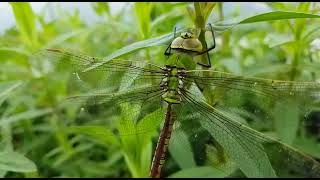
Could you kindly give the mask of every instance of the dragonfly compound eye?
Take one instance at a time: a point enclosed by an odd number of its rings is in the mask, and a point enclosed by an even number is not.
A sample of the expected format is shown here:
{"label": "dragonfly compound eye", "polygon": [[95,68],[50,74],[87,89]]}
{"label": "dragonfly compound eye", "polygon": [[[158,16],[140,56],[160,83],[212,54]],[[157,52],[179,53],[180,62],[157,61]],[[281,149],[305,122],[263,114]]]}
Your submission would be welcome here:
{"label": "dragonfly compound eye", "polygon": [[171,48],[174,50],[186,53],[199,52],[201,52],[203,48],[202,44],[199,39],[195,38],[187,38],[185,39],[181,37],[176,37],[178,38],[174,39],[171,45]]}

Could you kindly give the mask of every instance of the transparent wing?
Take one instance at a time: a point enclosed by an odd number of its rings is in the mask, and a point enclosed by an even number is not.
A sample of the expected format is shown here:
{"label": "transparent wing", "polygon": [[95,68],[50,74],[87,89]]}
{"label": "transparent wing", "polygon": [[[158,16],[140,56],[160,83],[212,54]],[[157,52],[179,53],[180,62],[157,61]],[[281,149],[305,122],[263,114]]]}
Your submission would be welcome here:
{"label": "transparent wing", "polygon": [[151,98],[159,98],[160,100],[160,96],[164,93],[160,87],[156,86],[151,87],[147,87],[139,88],[133,90],[129,90],[124,92],[114,93],[91,93],[73,96],[67,97],[67,100],[70,101],[74,102],[78,101],[78,103],[84,103],[88,106],[93,105],[97,105],[105,103],[109,103],[112,101],[117,104],[120,104],[124,102],[129,102],[138,101],[136,102],[142,101],[146,101],[150,99]]}
{"label": "transparent wing", "polygon": [[[36,56],[40,56],[46,58],[50,58],[55,57],[61,59],[63,59],[63,61],[69,61],[76,70],[84,70],[89,67],[94,66],[90,69],[101,70],[106,70],[111,71],[116,67],[122,69],[131,69],[142,70],[146,72],[161,73],[162,73],[161,68],[161,67],[142,61],[133,61],[117,59],[114,59],[110,61],[105,61],[101,58],[88,56],[77,52],[68,51],[60,49],[45,49],[40,51],[35,54]],[[143,67],[148,64],[150,67],[147,69],[143,69]]]}
{"label": "transparent wing", "polygon": [[[315,176],[319,175],[319,170],[320,164],[307,156],[297,151],[275,139],[269,137],[257,131],[250,128],[236,120],[235,119],[219,109],[213,107],[203,101],[199,100],[198,96],[194,95],[188,91],[184,91],[183,94],[184,103],[182,108],[192,108],[194,120],[200,122],[201,126],[208,131],[211,136],[221,144],[226,152],[247,177],[272,177],[276,176],[275,171],[278,172],[278,170],[273,169],[269,160],[270,155],[265,149],[265,145],[273,145],[279,155],[279,151],[286,152],[281,155],[286,155],[284,158],[290,163],[285,166],[296,167],[300,167],[300,164],[307,164],[308,166],[306,169]],[[190,123],[190,119],[186,120],[180,119],[181,123]]]}
{"label": "transparent wing", "polygon": [[66,72],[72,74],[73,79],[77,81],[77,87],[82,90],[86,89],[91,91],[94,89],[96,90],[109,88],[110,89],[116,89],[120,87],[124,88],[130,86],[139,76],[140,83],[144,79],[143,85],[151,82],[155,84],[159,83],[163,77],[163,70],[158,66],[142,61],[131,61],[119,59],[114,59],[109,61],[105,61],[101,58],[93,57],[85,55],[75,52],[58,49],[46,49],[35,53],[32,57],[38,64],[42,64],[40,68],[44,69],[44,66],[51,67],[54,71],[54,73],[59,73]]}
{"label": "transparent wing", "polygon": [[312,98],[319,97],[320,93],[320,84],[315,82],[306,82],[286,81],[267,79],[260,78],[239,76],[228,73],[216,71],[209,71],[205,70],[199,71],[196,70],[192,71],[187,71],[188,77],[185,79],[196,80],[198,84],[204,85],[213,86],[225,89],[233,89],[239,91],[244,91],[266,96],[273,97],[277,98],[285,96],[308,97]]}
{"label": "transparent wing", "polygon": [[183,95],[186,105],[193,109],[198,116],[197,120],[198,119],[202,127],[208,131],[211,135],[218,143],[222,145],[225,151],[228,155],[237,165],[244,173],[247,177],[274,177],[275,175],[267,156],[261,143],[272,142],[272,139],[267,138],[260,133],[254,130],[249,128],[242,124],[238,122],[233,120],[225,114],[202,101],[197,101],[194,95],[187,91],[184,91]]}
{"label": "transparent wing", "polygon": [[[66,74],[70,76],[68,80],[68,97],[61,103],[60,107],[71,106],[76,106],[78,109],[78,118],[86,120],[85,125],[92,125],[96,123],[103,125],[107,125],[120,135],[124,136],[150,132],[156,130],[163,119],[159,117],[160,121],[151,120],[145,117],[149,114],[161,108],[163,103],[161,100],[162,91],[159,85],[164,76],[164,71],[158,66],[142,61],[131,61],[116,59],[109,61],[103,61],[103,59],[92,57],[69,51],[57,49],[46,49],[34,54],[33,58],[52,68],[51,76],[61,76],[64,80]],[[119,132],[119,129],[126,129],[126,131]]]}
{"label": "transparent wing", "polygon": [[[184,81],[191,82],[195,82],[199,87],[203,89],[203,93],[206,97],[207,102],[212,105],[223,106],[224,108],[228,107],[229,109],[248,117],[249,120],[258,120],[261,122],[264,120],[267,130],[272,128],[271,122],[278,122],[283,121],[284,118],[298,114],[303,115],[304,114],[311,111],[319,100],[320,96],[320,83],[314,82],[306,82],[286,81],[249,77],[240,76],[218,71],[209,71],[189,70]],[[296,106],[297,111],[293,111]],[[300,116],[298,115],[293,118],[297,118]],[[297,123],[298,119],[293,122]],[[279,134],[281,130],[277,130]],[[294,128],[291,133],[294,133]],[[265,121],[271,119],[272,121]]]}
{"label": "transparent wing", "polygon": [[[161,99],[163,92],[159,87],[155,86],[154,87],[150,86],[127,91],[123,92],[113,93],[90,93],[79,95],[71,96],[67,97],[65,101],[61,105],[61,107],[73,105],[78,104],[79,106],[80,114],[85,112],[91,114],[91,118],[93,119],[102,117],[107,122],[110,127],[115,126],[113,130],[121,136],[126,136],[147,133],[157,130],[160,126],[160,122],[164,119],[160,115],[158,119],[144,119],[144,117],[151,113],[160,109],[163,110],[163,103]],[[124,132],[118,132],[119,128],[127,130]],[[93,110],[93,114],[89,112]],[[94,111],[98,109],[100,111]]]}

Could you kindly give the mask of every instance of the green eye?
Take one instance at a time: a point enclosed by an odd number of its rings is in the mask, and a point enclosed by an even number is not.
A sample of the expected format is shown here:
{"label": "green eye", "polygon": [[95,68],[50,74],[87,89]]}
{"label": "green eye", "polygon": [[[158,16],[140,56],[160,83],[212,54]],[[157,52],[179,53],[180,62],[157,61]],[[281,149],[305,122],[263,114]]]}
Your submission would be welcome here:
{"label": "green eye", "polygon": [[179,52],[188,54],[192,56],[201,55],[206,53],[208,58],[208,63],[206,63],[198,62],[199,65],[209,68],[211,67],[211,61],[208,52],[215,48],[216,42],[215,44],[215,39],[213,29],[210,23],[207,25],[209,25],[211,30],[213,42],[213,44],[211,47],[203,49],[203,46],[201,42],[198,38],[200,32],[199,29],[189,29],[182,33],[181,33],[179,37],[176,37],[176,29],[175,27],[174,34],[174,39],[169,45],[165,51],[164,55],[168,56],[172,55],[171,50],[174,50]]}
{"label": "green eye", "polygon": [[202,43],[196,38],[192,32],[182,32],[180,36],[173,40],[170,47],[175,50],[186,53],[191,54],[195,52],[201,52],[202,50]]}
{"label": "green eye", "polygon": [[[187,38],[181,37],[177,37],[171,44],[171,48],[177,51],[183,52],[188,54],[192,54],[194,52],[201,52],[202,50],[202,43],[196,38],[191,38],[193,37]],[[185,34],[186,36],[189,34]]]}

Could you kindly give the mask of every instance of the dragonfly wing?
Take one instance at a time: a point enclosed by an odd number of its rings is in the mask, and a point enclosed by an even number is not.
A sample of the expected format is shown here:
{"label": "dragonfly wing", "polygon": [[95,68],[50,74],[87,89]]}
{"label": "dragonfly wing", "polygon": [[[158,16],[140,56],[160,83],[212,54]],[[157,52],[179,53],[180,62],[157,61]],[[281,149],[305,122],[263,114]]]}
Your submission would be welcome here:
{"label": "dragonfly wing", "polygon": [[120,104],[124,102],[132,102],[136,101],[137,103],[140,101],[147,101],[151,99],[152,98],[159,98],[163,93],[162,89],[157,86],[153,86],[155,87],[147,87],[139,88],[132,90],[124,92],[112,93],[101,93],[103,92],[97,93],[92,93],[73,96],[71,96],[67,97],[67,100],[71,102],[72,101],[73,102],[77,101],[81,103],[85,103],[87,106],[90,105],[96,105],[113,102],[117,104]]}
{"label": "dragonfly wing", "polygon": [[[218,109],[209,105],[203,100],[198,99],[199,95],[195,95],[195,92],[191,91],[183,91],[184,107],[189,107],[192,112],[192,116],[187,116],[190,118],[186,119],[186,115],[180,120],[182,125],[183,124],[191,123],[193,121],[199,122],[204,129],[208,131],[211,136],[222,146],[228,155],[248,177],[273,177],[277,175],[282,175],[282,167],[292,170],[302,176],[318,177],[320,173],[320,163],[311,158],[288,145],[278,140],[263,134],[243,124],[236,116],[232,116],[223,109]],[[279,162],[275,161],[270,162],[268,158],[274,156],[274,155],[282,158],[280,165]],[[304,169],[300,173],[297,169]],[[194,124],[191,128],[195,129]]]}
{"label": "dragonfly wing", "polygon": [[[124,92],[110,93],[90,93],[72,96],[67,97],[60,105],[60,108],[78,105],[80,114],[85,114],[93,120],[98,118],[99,119],[104,118],[103,122],[108,123],[110,127],[114,126],[115,133],[120,136],[127,136],[155,132],[164,118],[158,113],[161,117],[150,119],[144,118],[153,112],[163,110],[161,98],[163,91],[158,87],[154,87],[149,87],[139,88]],[[88,125],[92,124],[91,122],[87,122]],[[125,130],[120,131],[120,129],[127,129]]]}
{"label": "dragonfly wing", "polygon": [[[91,119],[83,125],[92,125],[98,122],[111,127],[119,136],[128,136],[136,134],[153,132],[156,130],[155,126],[159,127],[160,122],[155,122],[153,117],[152,123],[144,121],[151,121],[152,118],[145,118],[151,113],[162,109],[160,82],[163,78],[163,70],[158,66],[142,61],[130,61],[118,59],[113,59],[109,61],[103,61],[103,59],[84,55],[80,53],[58,49],[44,49],[33,55],[34,61],[45,62],[52,67],[53,71],[49,72],[53,76],[63,76],[59,79],[65,80],[66,74],[70,77],[66,81],[67,85],[67,99],[59,107],[72,106],[77,106],[79,112],[78,117],[89,116],[83,119]],[[126,129],[125,131],[120,129]]]}
{"label": "dragonfly wing", "polygon": [[200,123],[213,137],[218,143],[222,145],[228,155],[248,177],[275,177],[274,171],[272,168],[267,156],[261,143],[272,142],[272,139],[266,137],[260,133],[238,122],[233,120],[217,109],[214,108],[206,103],[202,101],[198,101],[191,93],[187,91],[183,93],[183,97],[186,103],[185,106],[189,106],[190,108],[194,109],[194,113],[197,114]]}
{"label": "dragonfly wing", "polygon": [[[56,76],[63,72],[72,74],[73,78],[77,83],[78,89],[82,88],[82,92],[85,90],[89,91],[109,88],[110,89],[117,89],[121,85],[127,87],[139,79],[142,84],[148,83],[152,80],[154,84],[159,83],[163,78],[163,70],[158,66],[142,61],[131,61],[119,59],[113,59],[109,61],[105,61],[101,58],[88,56],[80,53],[58,49],[45,49],[35,53],[32,57],[32,61],[36,61],[38,65],[42,63],[48,66],[52,66],[54,71],[52,73]],[[43,68],[45,67],[39,67],[39,69]]]}
{"label": "dragonfly wing", "polygon": [[267,96],[271,98],[286,98],[290,97],[303,98],[307,97],[312,98],[320,98],[320,83],[312,82],[306,82],[286,81],[267,79],[251,77],[240,76],[228,73],[216,71],[189,71],[187,72],[189,80],[195,80],[199,84],[205,86],[212,86],[224,89],[225,90],[229,90],[229,89],[243,92],[247,92],[260,95]]}
{"label": "dragonfly wing", "polygon": [[[256,126],[264,130],[276,131],[278,136],[287,143],[293,143],[294,140],[299,127],[299,122],[303,116],[307,117],[307,114],[316,108],[320,95],[320,83],[314,82],[306,82],[284,81],[251,77],[247,77],[216,71],[205,70],[201,71],[197,70],[187,71],[186,81],[195,82],[199,87],[203,89],[203,93],[206,97],[206,101],[213,106],[221,106],[229,109],[251,121],[253,120],[252,124],[256,123]],[[285,131],[281,128],[287,127]]]}

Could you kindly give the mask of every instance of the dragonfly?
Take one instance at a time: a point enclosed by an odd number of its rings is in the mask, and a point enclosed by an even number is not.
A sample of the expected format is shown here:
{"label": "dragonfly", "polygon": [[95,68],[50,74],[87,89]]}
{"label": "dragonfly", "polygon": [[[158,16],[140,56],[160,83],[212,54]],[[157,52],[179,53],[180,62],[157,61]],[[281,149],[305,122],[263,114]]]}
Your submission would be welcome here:
{"label": "dragonfly", "polygon": [[[150,171],[150,177],[161,177],[162,169],[168,153],[168,148],[172,132],[176,129],[175,124],[182,126],[189,124],[193,127],[193,131],[206,131],[220,144],[233,161],[240,164],[244,161],[249,161],[238,168],[248,176],[276,175],[269,164],[262,161],[268,158],[264,150],[263,143],[275,143],[282,147],[289,148],[279,141],[249,127],[231,114],[226,113],[223,109],[214,104],[210,104],[202,94],[202,90],[199,86],[219,89],[224,94],[223,99],[234,93],[238,95],[241,93],[263,97],[268,101],[273,101],[291,99],[308,102],[320,97],[320,84],[315,82],[301,82],[276,80],[253,77],[247,77],[214,70],[205,70],[189,69],[173,64],[161,66],[145,61],[138,61],[118,59],[113,59],[105,62],[102,58],[94,57],[61,49],[46,49],[39,52],[35,57],[43,59],[47,58],[52,62],[56,62],[56,66],[62,66],[66,64],[71,67],[72,76],[79,86],[72,87],[71,95],[66,98],[68,102],[81,104],[81,109],[99,106],[114,110],[115,113],[127,113],[136,106],[140,107],[135,114],[131,114],[131,118],[136,117],[141,120],[149,113],[159,110],[164,113],[164,120],[153,158]],[[141,133],[148,133],[155,125],[153,121],[141,126],[137,124],[142,121],[133,122],[128,118],[121,123],[128,127],[125,131],[120,132],[120,136],[128,136]],[[308,170],[314,174],[310,176],[320,177],[320,163],[299,152],[297,156],[305,157],[305,162],[312,165]],[[250,166],[256,167],[261,174],[250,174]],[[174,47],[175,43],[171,43],[170,48]],[[192,35],[184,38],[194,38]],[[156,126],[160,128],[161,121]],[[134,131],[129,129],[134,126]],[[166,52],[170,53],[169,47]],[[205,49],[204,53],[210,52]]]}

